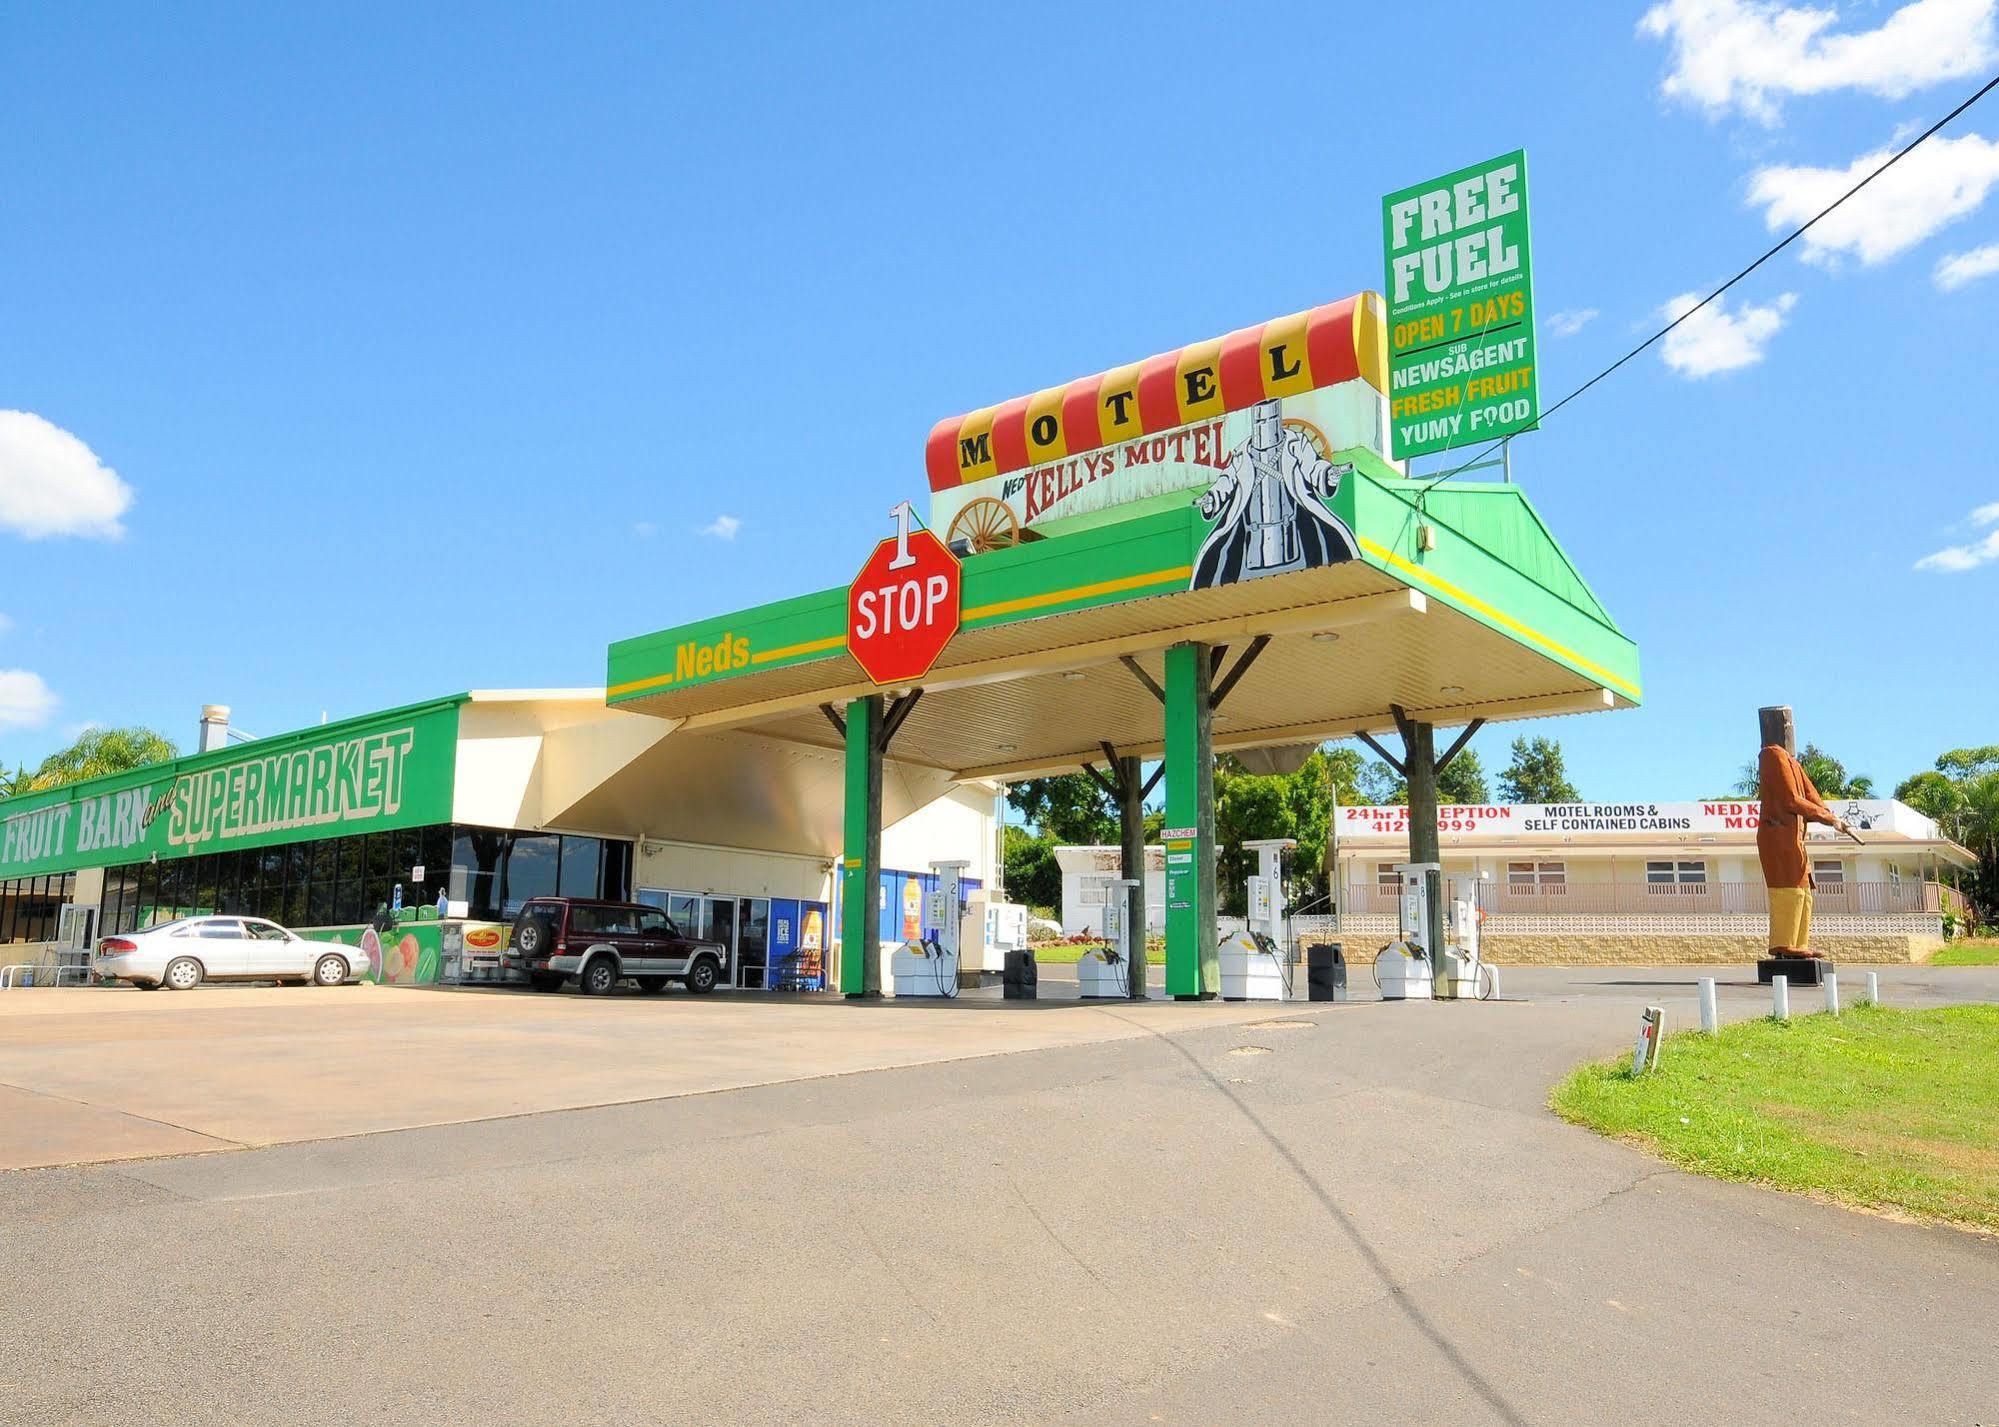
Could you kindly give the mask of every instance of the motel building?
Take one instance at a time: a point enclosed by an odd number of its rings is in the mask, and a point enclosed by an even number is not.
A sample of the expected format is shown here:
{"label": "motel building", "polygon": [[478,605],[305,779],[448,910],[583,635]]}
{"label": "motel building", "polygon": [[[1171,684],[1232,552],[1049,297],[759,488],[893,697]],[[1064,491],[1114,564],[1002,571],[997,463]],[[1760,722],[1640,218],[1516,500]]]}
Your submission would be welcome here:
{"label": "motel building", "polygon": [[[1753,800],[1668,803],[1443,805],[1437,812],[1444,875],[1475,877],[1490,954],[1496,962],[1743,962],[1763,954],[1768,905],[1756,849],[1758,804]],[[1857,830],[1860,843],[1819,826],[1811,828],[1807,848],[1816,888],[1813,945],[1836,957],[1855,960],[1921,960],[1942,944],[1945,912],[1962,912],[1963,902],[1948,880],[1975,866],[1975,859],[1920,812],[1891,800],[1838,800],[1828,804]],[[1400,806],[1354,806],[1335,809],[1335,875],[1339,931],[1365,949],[1392,938],[1397,930],[1397,864],[1408,860],[1408,808]]]}

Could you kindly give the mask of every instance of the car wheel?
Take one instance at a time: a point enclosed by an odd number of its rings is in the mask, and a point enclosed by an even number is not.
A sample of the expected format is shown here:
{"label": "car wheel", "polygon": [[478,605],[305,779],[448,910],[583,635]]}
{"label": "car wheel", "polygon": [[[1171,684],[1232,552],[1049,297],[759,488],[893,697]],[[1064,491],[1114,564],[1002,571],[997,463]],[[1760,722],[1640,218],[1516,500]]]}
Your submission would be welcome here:
{"label": "car wheel", "polygon": [[516,921],[512,931],[511,946],[514,952],[525,959],[533,959],[546,956],[548,948],[553,939],[552,928],[546,919],[538,916],[524,915]]}
{"label": "car wheel", "polygon": [[668,982],[668,978],[664,976],[654,976],[648,975],[635,978],[637,985],[642,992],[648,994],[657,994],[664,991]]}
{"label": "car wheel", "polygon": [[342,957],[336,954],[323,955],[314,965],[313,981],[320,986],[333,986],[343,984],[348,978],[350,971],[348,962]]}
{"label": "car wheel", "polygon": [[541,971],[529,972],[529,983],[532,989],[538,992],[553,992],[559,990],[566,979],[562,973]]}
{"label": "car wheel", "polygon": [[592,959],[583,969],[578,978],[580,992],[586,995],[602,995],[611,991],[619,978],[616,963],[610,955],[601,955]]}
{"label": "car wheel", "polygon": [[203,967],[191,957],[175,958],[166,968],[163,977],[163,984],[170,989],[181,991],[192,989],[200,984],[204,977]]}
{"label": "car wheel", "polygon": [[690,969],[686,978],[687,989],[694,994],[707,994],[715,990],[718,980],[718,967],[712,959],[704,957],[696,961]]}

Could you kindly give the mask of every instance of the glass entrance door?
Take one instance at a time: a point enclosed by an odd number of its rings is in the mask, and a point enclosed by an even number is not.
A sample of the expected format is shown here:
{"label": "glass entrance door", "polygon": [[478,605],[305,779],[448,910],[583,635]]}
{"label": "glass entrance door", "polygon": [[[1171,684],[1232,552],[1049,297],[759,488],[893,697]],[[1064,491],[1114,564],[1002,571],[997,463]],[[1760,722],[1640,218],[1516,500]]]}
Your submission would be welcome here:
{"label": "glass entrance door", "polygon": [[738,977],[739,959],[736,953],[737,907],[735,898],[711,897],[703,899],[703,937],[721,944],[728,949],[728,966],[721,985],[735,987],[742,984]]}
{"label": "glass entrance door", "polygon": [[747,989],[768,989],[768,946],[770,915],[770,901],[764,898],[740,898],[738,904],[737,941],[737,985]]}

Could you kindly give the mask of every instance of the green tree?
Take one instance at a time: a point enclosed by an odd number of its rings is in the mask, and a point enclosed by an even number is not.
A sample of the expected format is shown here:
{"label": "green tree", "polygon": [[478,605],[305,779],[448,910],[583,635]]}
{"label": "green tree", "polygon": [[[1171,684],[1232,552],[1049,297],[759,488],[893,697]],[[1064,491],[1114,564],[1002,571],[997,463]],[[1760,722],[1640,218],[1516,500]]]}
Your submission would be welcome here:
{"label": "green tree", "polygon": [[1019,781],[1008,786],[1007,802],[1037,830],[1062,845],[1118,844],[1120,837],[1118,809],[1101,787],[1084,773],[1077,773]]}
{"label": "green tree", "polygon": [[1510,745],[1511,761],[1498,777],[1502,798],[1508,803],[1564,803],[1581,801],[1582,794],[1568,778],[1560,743],[1556,740],[1539,736],[1531,738],[1516,737]]}
{"label": "green tree", "polygon": [[1369,802],[1361,787],[1368,765],[1354,749],[1323,747],[1313,751],[1294,773],[1269,775],[1248,773],[1227,754],[1218,759],[1215,773],[1218,898],[1224,915],[1242,915],[1246,907],[1247,877],[1254,868],[1255,856],[1244,853],[1241,844],[1249,839],[1292,838],[1300,845],[1286,856],[1292,907],[1321,911],[1329,882],[1327,860],[1331,839],[1334,799],[1349,807]]}
{"label": "green tree", "polygon": [[1005,829],[1004,872],[1006,892],[1009,899],[1041,912],[1051,912],[1058,917],[1062,898],[1061,871],[1054,852],[1056,840],[1046,834],[1037,834],[1010,823]]}
{"label": "green tree", "polygon": [[1943,834],[1973,853],[1978,862],[1970,874],[1955,879],[1980,922],[1999,920],[1999,745],[1954,749],[1938,757],[1933,768],[1904,779],[1896,788],[1894,797],[1935,820]]}
{"label": "green tree", "polygon": [[10,798],[24,794],[33,790],[33,780],[23,765],[19,765],[11,772],[0,766],[0,799]]}
{"label": "green tree", "polygon": [[[1798,757],[1799,763],[1824,798],[1870,798],[1874,796],[1874,780],[1864,775],[1850,775],[1842,762],[1809,741]],[[1760,796],[1760,774],[1757,760],[1750,760],[1743,765],[1730,797],[1752,799]]]}
{"label": "green tree", "polygon": [[177,749],[171,741],[153,730],[137,726],[87,729],[70,746],[47,756],[30,779],[32,790],[44,790],[100,776],[128,771],[177,757]]}

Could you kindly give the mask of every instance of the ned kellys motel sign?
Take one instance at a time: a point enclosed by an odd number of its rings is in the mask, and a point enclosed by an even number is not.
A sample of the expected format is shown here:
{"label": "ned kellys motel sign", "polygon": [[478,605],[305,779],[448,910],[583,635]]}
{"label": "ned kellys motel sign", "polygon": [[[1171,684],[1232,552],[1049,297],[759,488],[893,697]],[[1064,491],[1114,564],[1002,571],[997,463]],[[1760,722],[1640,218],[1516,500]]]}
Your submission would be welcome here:
{"label": "ned kellys motel sign", "polygon": [[1525,154],[1520,150],[1387,195],[1382,201],[1392,454],[1396,460],[1504,437],[1536,427],[1540,415],[1533,311]]}

